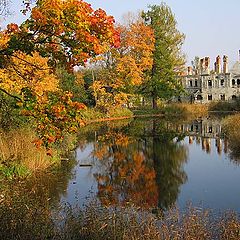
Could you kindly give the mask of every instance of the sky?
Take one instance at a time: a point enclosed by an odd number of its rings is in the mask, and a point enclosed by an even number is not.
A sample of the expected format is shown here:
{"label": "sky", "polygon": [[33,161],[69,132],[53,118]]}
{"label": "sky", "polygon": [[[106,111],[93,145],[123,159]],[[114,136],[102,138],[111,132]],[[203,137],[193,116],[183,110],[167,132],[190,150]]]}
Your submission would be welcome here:
{"label": "sky", "polygon": [[[187,57],[187,62],[190,66],[191,61],[196,56],[202,57],[209,56],[211,60],[210,65],[213,67],[217,54],[221,56],[226,55],[229,57],[229,62],[230,66],[234,64],[239,59],[238,52],[240,48],[240,32],[239,28],[240,20],[240,0],[165,0],[165,2],[172,10],[178,23],[178,29],[186,35],[183,51]],[[137,12],[140,10],[147,10],[147,5],[160,4],[162,0],[100,0],[86,0],[94,9],[101,8],[105,10],[110,15],[114,16],[117,22],[121,22],[123,15],[129,12]],[[6,22],[20,22],[24,19],[18,11],[21,0],[12,0],[12,5],[13,13],[12,17],[7,19]]]}

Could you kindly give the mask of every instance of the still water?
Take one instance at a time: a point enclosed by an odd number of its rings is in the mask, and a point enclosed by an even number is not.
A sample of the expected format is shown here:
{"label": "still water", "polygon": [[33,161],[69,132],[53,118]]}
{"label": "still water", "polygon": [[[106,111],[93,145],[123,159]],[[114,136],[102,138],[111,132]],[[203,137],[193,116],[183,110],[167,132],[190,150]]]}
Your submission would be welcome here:
{"label": "still water", "polygon": [[[216,211],[232,209],[240,212],[240,174],[239,157],[231,151],[231,147],[222,132],[221,120],[211,117],[190,121],[155,119],[139,119],[93,125],[83,128],[79,134],[80,138],[76,152],[76,163],[71,168],[64,180],[65,189],[59,196],[60,202],[67,202],[73,205],[83,205],[93,198],[97,198],[100,203],[110,206],[123,205],[133,203],[137,206],[150,209],[159,208],[165,210],[169,209],[173,204],[184,210],[188,203],[194,206],[212,209]],[[60,179],[55,184],[59,186]]]}

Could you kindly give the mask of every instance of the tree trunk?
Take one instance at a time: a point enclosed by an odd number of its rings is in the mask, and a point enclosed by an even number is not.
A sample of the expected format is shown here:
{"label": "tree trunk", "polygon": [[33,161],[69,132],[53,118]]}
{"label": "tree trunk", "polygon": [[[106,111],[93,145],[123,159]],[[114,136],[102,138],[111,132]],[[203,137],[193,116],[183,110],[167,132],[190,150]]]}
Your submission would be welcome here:
{"label": "tree trunk", "polygon": [[153,109],[157,109],[157,99],[154,95],[152,98],[152,107]]}

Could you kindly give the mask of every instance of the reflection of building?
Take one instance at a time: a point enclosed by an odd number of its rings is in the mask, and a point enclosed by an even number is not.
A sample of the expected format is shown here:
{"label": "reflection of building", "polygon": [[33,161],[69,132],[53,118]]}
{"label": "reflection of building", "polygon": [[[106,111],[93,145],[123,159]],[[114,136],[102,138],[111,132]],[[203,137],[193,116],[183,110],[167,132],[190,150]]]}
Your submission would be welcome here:
{"label": "reflection of building", "polygon": [[216,120],[212,120],[205,118],[207,119],[202,119],[196,120],[191,123],[182,125],[181,130],[182,128],[182,132],[186,132],[190,134],[191,135],[199,135],[203,137],[212,138],[216,138],[221,136],[222,134],[221,129],[222,131],[220,121]]}
{"label": "reflection of building", "polygon": [[186,101],[202,103],[207,103],[213,101],[225,100],[229,100],[236,99],[236,97],[240,95],[240,62],[238,61],[234,64],[233,68],[228,72],[228,57],[223,55],[223,67],[221,67],[221,60],[220,56],[218,56],[214,65],[214,70],[210,70],[210,58],[208,57],[199,60],[195,63],[196,65],[194,70],[189,66],[186,75],[182,76],[182,83],[188,95],[179,97],[178,101]]}
{"label": "reflection of building", "polygon": [[212,148],[212,143],[211,139],[215,139],[215,144],[218,154],[221,154],[223,149],[225,153],[228,151],[228,143],[226,139],[223,139],[223,135],[220,121],[215,119],[211,119],[205,118],[206,119],[201,119],[193,121],[192,123],[184,124],[181,126],[181,130],[183,133],[187,133],[189,136],[189,144],[192,144],[195,140],[197,144],[201,144],[202,145],[202,149],[208,153],[210,153]]}

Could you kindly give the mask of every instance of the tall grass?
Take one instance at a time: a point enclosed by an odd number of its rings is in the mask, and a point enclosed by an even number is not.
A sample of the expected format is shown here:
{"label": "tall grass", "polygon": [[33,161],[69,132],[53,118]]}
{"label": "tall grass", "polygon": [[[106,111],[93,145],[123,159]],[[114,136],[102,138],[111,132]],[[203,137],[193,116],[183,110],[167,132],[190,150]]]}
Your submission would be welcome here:
{"label": "tall grass", "polygon": [[170,115],[173,114],[177,115],[186,116],[191,115],[195,117],[199,117],[206,116],[208,113],[208,105],[204,104],[197,104],[179,103],[176,103],[172,104],[166,105],[165,109],[165,113]]}
{"label": "tall grass", "polygon": [[104,207],[96,204],[92,204],[82,209],[75,209],[69,206],[61,210],[61,214],[51,211],[47,203],[38,204],[34,201],[25,200],[19,196],[8,199],[7,204],[0,204],[0,239],[42,239],[73,240],[77,239],[86,240],[165,240],[211,240],[213,239],[240,240],[240,221],[237,215],[231,212],[227,212],[218,217],[212,214],[211,211],[205,211],[201,209],[193,208],[189,208],[184,213],[175,208],[166,213],[157,216],[148,211],[144,211],[133,206],[125,207]]}
{"label": "tall grass", "polygon": [[218,111],[222,112],[227,111],[225,112],[232,111],[240,111],[240,98],[235,99],[237,100],[229,101],[223,101],[213,102],[209,104],[209,110],[212,111]]}
{"label": "tall grass", "polygon": [[90,108],[86,109],[81,112],[83,120],[87,121],[86,122],[104,119],[111,118],[131,117],[133,117],[133,115],[132,111],[127,108],[123,108],[117,107],[118,108],[113,108],[109,109],[109,111],[105,113],[102,112],[96,108]]}
{"label": "tall grass", "polygon": [[180,117],[182,118],[195,117],[193,118],[205,116],[208,114],[208,105],[204,104],[198,104],[178,103],[172,103],[170,104],[163,104],[157,109],[153,109],[148,107],[144,108],[135,109],[134,112],[135,116],[142,115],[163,115],[167,117],[169,116],[172,117]]}
{"label": "tall grass", "polygon": [[15,129],[7,131],[0,130],[0,168],[3,174],[8,175],[15,174],[19,175],[30,172],[35,172],[40,170],[44,170],[48,168],[56,162],[57,156],[57,151],[54,152],[53,157],[47,155],[47,151],[44,147],[36,148],[33,142],[37,137],[35,133],[29,128],[22,128],[20,129]]}
{"label": "tall grass", "polygon": [[224,131],[226,135],[229,140],[229,146],[232,152],[231,156],[236,159],[240,159],[240,127],[239,129],[240,123],[240,114],[234,114],[236,115],[231,115],[224,118],[222,123]]}

